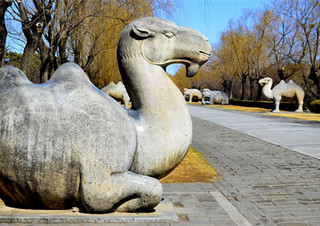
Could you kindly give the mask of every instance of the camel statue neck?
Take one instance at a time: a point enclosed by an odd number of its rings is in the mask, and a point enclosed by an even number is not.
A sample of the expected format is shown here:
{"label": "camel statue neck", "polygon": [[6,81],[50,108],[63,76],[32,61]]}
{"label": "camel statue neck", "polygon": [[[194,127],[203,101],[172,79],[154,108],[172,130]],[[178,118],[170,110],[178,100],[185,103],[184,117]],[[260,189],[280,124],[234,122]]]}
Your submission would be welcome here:
{"label": "camel statue neck", "polygon": [[[179,162],[177,156],[185,155],[181,151],[185,152],[190,144],[192,132],[192,124],[185,100],[179,90],[170,79],[164,70],[159,66],[151,64],[144,59],[142,55],[132,55],[129,57],[123,57],[119,61],[122,78],[132,101],[133,106],[130,114],[137,124],[138,131],[138,144],[137,153],[131,171],[149,176],[160,177],[165,176]],[[176,140],[185,140],[186,142],[178,145]],[[164,152],[167,148],[171,154]],[[157,137],[153,136],[157,133]]]}
{"label": "camel statue neck", "polygon": [[166,92],[160,93],[159,89],[163,80],[166,80],[167,75],[166,74],[161,67],[150,64],[144,60],[142,56],[135,55],[128,58],[125,58],[121,60],[122,68],[128,69],[121,72],[121,75],[127,90],[129,94],[132,99],[132,110],[138,110],[146,114],[151,110],[162,106],[157,103],[156,107],[155,104],[160,96],[166,95]]}
{"label": "camel statue neck", "polygon": [[272,85],[272,81],[270,81],[270,82],[264,85],[262,89],[263,94],[268,98],[271,99],[273,99],[273,94],[271,89]]}

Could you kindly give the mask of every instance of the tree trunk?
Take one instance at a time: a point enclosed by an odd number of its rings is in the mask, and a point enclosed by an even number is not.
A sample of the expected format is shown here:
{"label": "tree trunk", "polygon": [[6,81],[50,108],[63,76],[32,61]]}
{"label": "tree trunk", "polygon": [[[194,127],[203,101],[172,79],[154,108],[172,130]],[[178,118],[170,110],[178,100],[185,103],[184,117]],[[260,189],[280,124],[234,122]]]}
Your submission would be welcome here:
{"label": "tree trunk", "polygon": [[42,39],[39,47],[40,53],[41,64],[40,73],[40,83],[43,83],[48,81],[49,77],[49,70],[50,64],[49,49],[46,45]]}
{"label": "tree trunk", "polygon": [[281,80],[285,80],[284,70],[283,66],[281,69],[280,67],[277,71],[277,74],[280,80],[281,82]]}
{"label": "tree trunk", "polygon": [[241,95],[241,100],[245,100],[246,98],[246,93],[245,95],[246,91],[246,80],[247,76],[246,75],[242,75],[241,78],[241,88],[242,86]]}
{"label": "tree trunk", "polygon": [[6,41],[7,35],[7,30],[5,24],[5,13],[7,9],[7,8],[11,6],[12,2],[10,1],[1,0],[0,3],[0,67],[2,66],[3,58],[4,58]]}
{"label": "tree trunk", "polygon": [[230,80],[228,85],[229,93],[229,99],[232,99],[233,98],[232,87],[233,82],[231,81]]}
{"label": "tree trunk", "polygon": [[37,49],[38,45],[38,40],[37,38],[33,38],[30,40],[28,40],[26,46],[25,46],[21,61],[20,65],[20,69],[28,76],[30,69],[32,60],[36,49]]}
{"label": "tree trunk", "polygon": [[257,100],[261,100],[262,98],[262,87],[259,83],[259,81],[261,78],[260,76],[255,78],[255,83],[257,87],[256,101]]}
{"label": "tree trunk", "polygon": [[312,67],[311,66],[310,71],[308,78],[314,82],[316,86],[317,90],[317,97],[315,98],[320,99],[320,76],[319,76],[317,71],[316,68]]}

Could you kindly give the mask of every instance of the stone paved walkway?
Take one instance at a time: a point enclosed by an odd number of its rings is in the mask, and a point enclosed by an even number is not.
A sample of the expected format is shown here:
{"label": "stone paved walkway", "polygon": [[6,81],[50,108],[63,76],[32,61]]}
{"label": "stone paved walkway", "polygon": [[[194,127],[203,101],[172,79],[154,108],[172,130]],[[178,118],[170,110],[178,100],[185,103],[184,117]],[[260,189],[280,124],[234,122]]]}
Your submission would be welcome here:
{"label": "stone paved walkway", "polygon": [[234,111],[225,111],[216,108],[192,105],[189,105],[190,114],[196,117],[244,133],[293,150],[315,157],[320,159],[320,123],[316,122],[271,116],[267,116],[260,113],[249,113]]}
{"label": "stone paved walkway", "polygon": [[[192,145],[198,151],[204,154],[205,159],[217,170],[221,177],[218,181],[210,183],[175,184],[164,184],[164,196],[172,201],[176,212],[181,221],[172,225],[264,225],[303,226],[320,226],[320,162],[319,158],[320,146],[320,124],[293,119],[266,116],[261,114],[255,114],[221,110],[198,106],[189,106],[193,118],[194,132]],[[152,225],[168,225],[170,224],[148,224]],[[289,132],[286,139],[284,132]]]}

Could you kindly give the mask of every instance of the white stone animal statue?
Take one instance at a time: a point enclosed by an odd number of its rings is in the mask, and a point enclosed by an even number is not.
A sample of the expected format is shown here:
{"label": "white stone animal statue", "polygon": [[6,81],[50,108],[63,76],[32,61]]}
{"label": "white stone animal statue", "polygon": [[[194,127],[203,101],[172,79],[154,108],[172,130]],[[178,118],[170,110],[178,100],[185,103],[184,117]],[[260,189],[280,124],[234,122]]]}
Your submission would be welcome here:
{"label": "white stone animal statue", "polygon": [[61,209],[77,207],[82,211],[101,213],[113,211],[136,211],[142,208],[154,208],[162,199],[162,185],[156,178],[164,177],[178,165],[186,154],[192,138],[192,122],[186,103],[180,91],[167,75],[165,68],[172,63],[182,63],[186,65],[188,76],[193,76],[209,58],[212,49],[207,39],[200,33],[192,29],[181,27],[167,20],[150,17],[137,19],[127,26],[119,39],[117,57],[122,79],[132,100],[132,109],[126,110],[112,98],[93,85],[80,67],[73,63],[66,63],[60,66],[48,82],[39,85],[31,83],[20,69],[9,66],[0,69],[0,197],[8,206],[38,209]]}
{"label": "white stone animal statue", "polygon": [[120,100],[124,102],[126,110],[127,109],[129,109],[129,106],[130,98],[127,92],[125,87],[121,81],[119,81],[116,85],[114,82],[110,82],[107,86],[103,87],[101,90],[110,96],[117,100]]}
{"label": "white stone animal statue", "polygon": [[[225,105],[229,103],[229,99],[227,94],[221,91],[211,91],[210,89],[204,88],[202,94],[202,104],[204,105],[208,103],[208,104],[212,105],[214,104],[218,104]],[[209,101],[206,101],[207,98],[209,98]]]}
{"label": "white stone animal statue", "polygon": [[184,88],[183,93],[185,99],[188,95],[189,97],[189,102],[192,102],[193,97],[197,97],[200,100],[202,97],[201,92],[197,89],[192,89]]}
{"label": "white stone animal statue", "polygon": [[279,108],[280,102],[282,97],[293,98],[296,96],[299,106],[297,110],[294,112],[303,112],[303,101],[305,94],[302,88],[296,84],[291,80],[287,83],[286,83],[282,80],[272,89],[271,89],[273,81],[270,77],[266,77],[259,80],[259,84],[263,86],[262,91],[262,92],[267,98],[276,100],[275,101],[275,109],[271,112],[279,112]]}

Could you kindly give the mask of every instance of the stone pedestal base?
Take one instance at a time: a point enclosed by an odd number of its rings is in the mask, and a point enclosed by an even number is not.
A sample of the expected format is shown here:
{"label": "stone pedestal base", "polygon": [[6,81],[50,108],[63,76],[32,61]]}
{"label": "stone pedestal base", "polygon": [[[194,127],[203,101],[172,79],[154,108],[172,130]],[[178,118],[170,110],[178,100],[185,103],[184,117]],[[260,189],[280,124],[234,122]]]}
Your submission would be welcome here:
{"label": "stone pedestal base", "polygon": [[155,208],[155,212],[147,213],[119,213],[97,214],[93,214],[74,212],[71,210],[35,210],[21,209],[6,207],[0,208],[0,223],[10,223],[47,224],[79,223],[125,223],[134,222],[167,223],[174,223],[179,221],[172,204],[170,200],[165,199]]}

